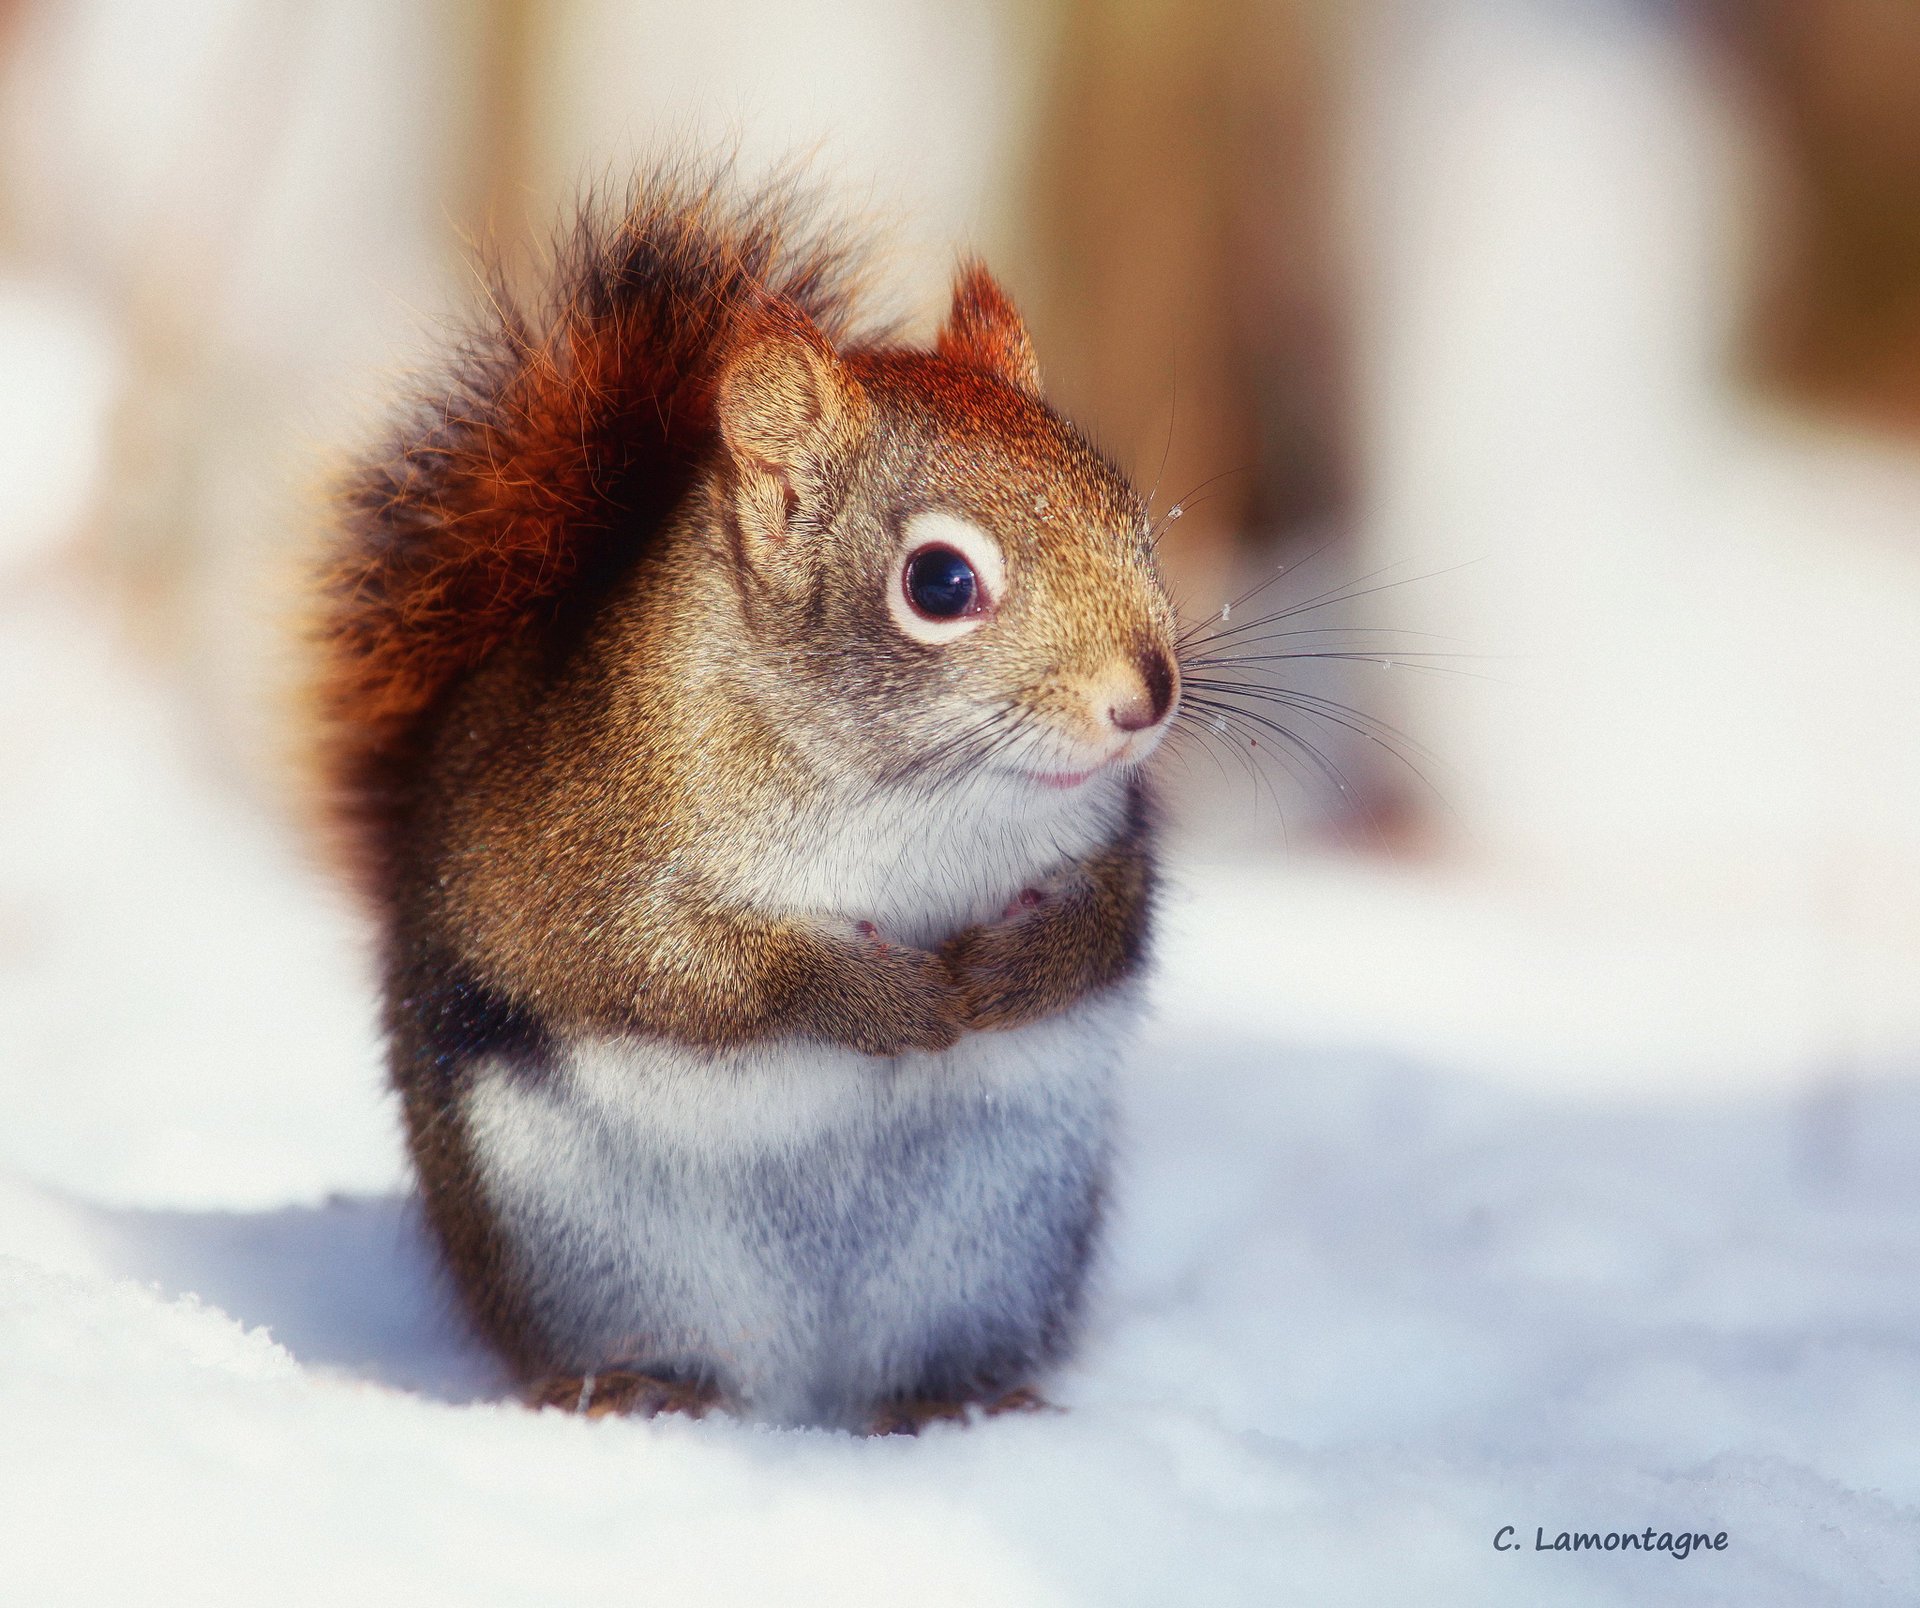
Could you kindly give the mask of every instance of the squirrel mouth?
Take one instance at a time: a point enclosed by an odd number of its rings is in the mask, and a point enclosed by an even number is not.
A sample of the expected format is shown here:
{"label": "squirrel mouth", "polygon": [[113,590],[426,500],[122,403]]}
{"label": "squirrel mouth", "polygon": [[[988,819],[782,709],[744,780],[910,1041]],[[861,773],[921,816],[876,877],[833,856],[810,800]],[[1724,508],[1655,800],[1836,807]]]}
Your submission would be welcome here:
{"label": "squirrel mouth", "polygon": [[1080,786],[1106,766],[1102,765],[1091,770],[1071,772],[1028,772],[1030,777],[1044,787],[1056,790],[1068,790]]}
{"label": "squirrel mouth", "polygon": [[1130,740],[1105,758],[1088,768],[1069,771],[1024,771],[1027,778],[1048,789],[1063,791],[1078,788],[1096,776],[1125,761],[1130,755],[1132,744]]}

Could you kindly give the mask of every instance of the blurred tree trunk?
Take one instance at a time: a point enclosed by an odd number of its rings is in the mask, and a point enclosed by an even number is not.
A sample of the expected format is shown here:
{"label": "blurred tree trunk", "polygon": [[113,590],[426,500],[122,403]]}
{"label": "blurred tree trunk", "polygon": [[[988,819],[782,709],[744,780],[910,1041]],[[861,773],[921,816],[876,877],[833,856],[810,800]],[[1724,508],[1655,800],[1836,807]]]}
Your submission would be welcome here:
{"label": "blurred tree trunk", "polygon": [[532,251],[547,220],[537,218],[532,154],[536,80],[543,67],[542,41],[555,25],[553,0],[481,0],[457,12],[471,32],[474,79],[459,210],[471,245],[518,289],[531,288],[518,281],[535,277]]}
{"label": "blurred tree trunk", "polygon": [[1767,200],[1769,228],[1749,340],[1749,359],[1764,382],[1866,422],[1920,436],[1920,5],[1903,0],[1717,0],[1708,8],[1716,33],[1730,46],[1774,155]]}
{"label": "blurred tree trunk", "polygon": [[1263,548],[1293,532],[1336,524],[1347,509],[1349,482],[1346,321],[1336,187],[1336,119],[1351,11],[1306,0],[1123,0],[1062,0],[1056,73],[1043,93],[1030,198],[1030,306],[1051,392],[1070,414],[1085,420],[1144,486],[1159,485],[1159,508],[1184,501],[1186,513],[1161,551],[1174,585],[1203,609],[1224,592],[1246,545]]}

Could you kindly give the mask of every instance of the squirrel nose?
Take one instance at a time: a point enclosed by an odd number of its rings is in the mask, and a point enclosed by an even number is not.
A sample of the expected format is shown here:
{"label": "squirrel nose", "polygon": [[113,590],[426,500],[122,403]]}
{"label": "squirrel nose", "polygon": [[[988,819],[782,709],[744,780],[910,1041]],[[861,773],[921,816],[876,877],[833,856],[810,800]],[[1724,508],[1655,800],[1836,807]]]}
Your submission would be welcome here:
{"label": "squirrel nose", "polygon": [[1133,667],[1137,676],[1137,685],[1125,698],[1110,705],[1107,711],[1108,719],[1120,731],[1132,733],[1152,727],[1164,719],[1173,702],[1174,674],[1167,656],[1158,646],[1141,649],[1136,655]]}

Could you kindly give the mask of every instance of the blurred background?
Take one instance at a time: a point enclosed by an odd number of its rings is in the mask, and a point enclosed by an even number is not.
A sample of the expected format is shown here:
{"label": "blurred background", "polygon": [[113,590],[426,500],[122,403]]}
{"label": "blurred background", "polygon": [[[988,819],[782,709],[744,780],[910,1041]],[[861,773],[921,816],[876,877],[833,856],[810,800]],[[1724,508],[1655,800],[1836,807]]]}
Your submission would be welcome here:
{"label": "blurred background", "polygon": [[[372,1053],[347,918],[301,860],[283,760],[286,609],[334,472],[477,294],[477,250],[529,272],[578,191],[671,148],[734,152],[749,177],[802,153],[838,206],[883,228],[897,313],[929,332],[956,251],[984,251],[1027,310],[1054,398],[1179,515],[1161,549],[1183,607],[1199,621],[1259,587],[1222,629],[1286,608],[1272,650],[1339,654],[1278,664],[1306,750],[1222,729],[1172,765],[1192,899],[1175,898],[1167,989],[1247,979],[1291,1036],[1365,1043],[1592,1094],[1678,1097],[1772,1082],[1806,1089],[1811,1167],[1844,1141],[1848,1089],[1920,1057],[1920,9],[1888,0],[822,0],[813,6],[650,0],[0,0],[0,997],[18,1151],[66,1142],[95,1061],[134,1053],[187,1077],[219,1013],[222,1052],[311,1061]],[[213,1136],[158,1096],[117,1180],[188,1180]]]}

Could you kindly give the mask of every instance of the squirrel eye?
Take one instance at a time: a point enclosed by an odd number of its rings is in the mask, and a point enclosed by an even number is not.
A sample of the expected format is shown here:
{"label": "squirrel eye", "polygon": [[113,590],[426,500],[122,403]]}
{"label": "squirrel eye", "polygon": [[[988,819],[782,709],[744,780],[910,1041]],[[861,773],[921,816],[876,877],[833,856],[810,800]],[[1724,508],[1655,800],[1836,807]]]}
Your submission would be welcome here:
{"label": "squirrel eye", "polygon": [[949,510],[931,509],[914,513],[906,522],[886,586],[886,607],[892,623],[906,638],[925,647],[943,647],[983,626],[1003,603],[1008,583],[1005,559],[997,539],[984,527]]}
{"label": "squirrel eye", "polygon": [[904,568],[902,581],[906,597],[914,610],[924,618],[941,621],[958,619],[973,610],[979,597],[980,589],[974,569],[965,557],[953,548],[942,544],[929,544],[911,553]]}

